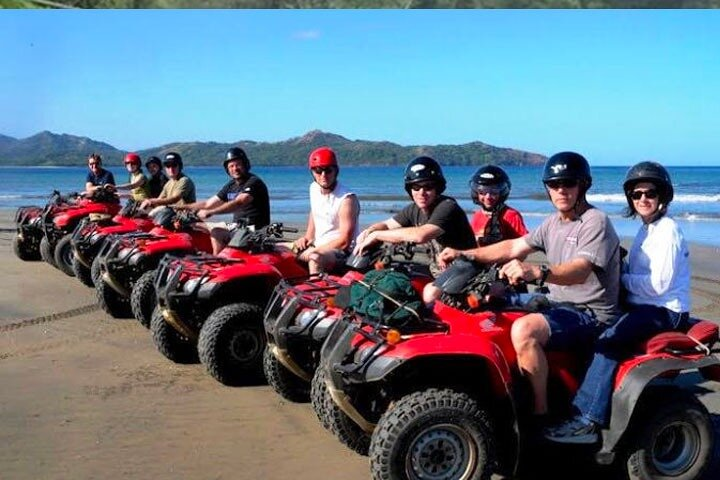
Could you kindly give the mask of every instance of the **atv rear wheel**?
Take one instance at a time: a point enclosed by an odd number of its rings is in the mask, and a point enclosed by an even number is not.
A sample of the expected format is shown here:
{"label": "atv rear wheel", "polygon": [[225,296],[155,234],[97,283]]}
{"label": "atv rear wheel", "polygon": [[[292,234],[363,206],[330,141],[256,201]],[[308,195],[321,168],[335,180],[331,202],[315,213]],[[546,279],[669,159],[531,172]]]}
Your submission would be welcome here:
{"label": "atv rear wheel", "polygon": [[151,318],[150,329],[152,333],[152,338],[154,343],[157,348],[165,357],[174,362],[184,364],[198,363],[198,358],[197,347],[195,343],[182,335],[166,322],[161,312],[160,308],[156,306],[153,311]]}
{"label": "atv rear wheel", "polygon": [[97,299],[100,306],[105,312],[116,318],[131,318],[132,316],[129,299],[123,297],[113,289],[101,278],[99,278],[95,285]]}
{"label": "atv rear wheel", "polygon": [[290,371],[273,355],[268,347],[266,347],[263,356],[263,368],[265,376],[268,382],[279,395],[288,400],[293,402],[304,403],[308,402],[310,398],[310,384]]}
{"label": "atv rear wheel", "polygon": [[41,259],[40,251],[29,242],[27,240],[21,239],[20,235],[14,235],[12,242],[13,250],[16,256],[20,259],[24,261],[36,261]]}
{"label": "atv rear wheel", "polygon": [[331,431],[331,423],[329,419],[328,402],[332,402],[328,392],[326,384],[327,374],[322,365],[316,369],[311,382],[311,391],[310,393],[311,405],[316,415],[324,428]]}
{"label": "atv rear wheel", "polygon": [[76,278],[85,285],[89,287],[94,287],[94,283],[92,279],[91,269],[87,267],[83,264],[73,255],[72,264],[72,268]]}
{"label": "atv rear wheel", "polygon": [[101,279],[101,273],[102,275],[100,257],[95,257],[91,265],[90,271],[91,279],[93,283],[93,286],[97,284]]}
{"label": "atv rear wheel", "polygon": [[72,265],[74,254],[71,243],[72,238],[72,234],[65,234],[57,243],[54,252],[54,258],[57,268],[69,276],[74,276],[74,271]]}
{"label": "atv rear wheel", "polygon": [[40,242],[39,249],[42,260],[43,260],[55,268],[54,252],[54,248],[46,236],[43,236]]}
{"label": "atv rear wheel", "polygon": [[263,309],[258,305],[246,303],[238,303],[224,306],[216,310],[208,317],[200,331],[198,343],[198,351],[200,359],[212,376],[221,383],[232,386],[253,383],[262,379],[262,356],[266,344],[266,340],[263,324]]}
{"label": "atv rear wheel", "polygon": [[132,312],[134,316],[144,327],[149,328],[153,314],[157,301],[154,283],[156,270],[151,270],[143,274],[138,280],[133,287],[130,300]]}
{"label": "atv rear wheel", "polygon": [[663,398],[650,406],[651,410],[645,417],[640,428],[630,443],[626,464],[628,476],[632,480],[640,479],[687,480],[700,478],[711,462],[712,458],[714,439],[713,425],[706,408],[691,394],[678,392],[673,398]]}
{"label": "atv rear wheel", "polygon": [[411,394],[401,399],[383,414],[373,434],[370,449],[370,464],[373,479],[388,479],[405,478],[411,480],[426,478],[456,480],[485,480],[490,478],[494,467],[495,442],[488,416],[469,395],[449,390],[430,389]]}

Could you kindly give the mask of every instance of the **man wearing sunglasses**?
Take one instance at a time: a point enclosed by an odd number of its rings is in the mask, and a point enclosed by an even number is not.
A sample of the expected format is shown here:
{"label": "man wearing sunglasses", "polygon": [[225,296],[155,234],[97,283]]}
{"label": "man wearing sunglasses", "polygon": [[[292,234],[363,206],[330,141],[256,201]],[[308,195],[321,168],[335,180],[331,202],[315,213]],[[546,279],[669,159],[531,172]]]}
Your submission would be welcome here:
{"label": "man wearing sunglasses", "polygon": [[309,156],[308,164],[313,180],[309,188],[311,209],[305,234],[293,243],[293,248],[298,254],[298,259],[308,263],[309,273],[328,272],[343,264],[353,247],[358,233],[359,202],[355,194],[338,182],[339,168],[335,152],[327,146],[315,149]]}
{"label": "man wearing sunglasses", "polygon": [[396,215],[382,222],[375,223],[366,229],[359,235],[355,251],[356,255],[372,244],[379,242],[400,243],[404,242],[423,243],[430,243],[432,249],[430,270],[435,277],[440,271],[435,258],[443,248],[465,249],[472,248],[476,242],[466,214],[453,198],[442,195],[447,184],[440,166],[434,159],[424,156],[413,159],[406,167],[404,177],[405,190],[413,201]]}
{"label": "man wearing sunglasses", "polygon": [[102,165],[102,159],[100,155],[96,153],[92,153],[88,158],[88,165],[89,171],[86,177],[85,191],[88,196],[91,196],[96,191],[101,188],[106,188],[107,184],[112,189],[115,185],[115,180],[112,172],[103,168]]}
{"label": "man wearing sunglasses", "polygon": [[223,167],[231,179],[213,196],[206,200],[189,204],[184,207],[190,210],[196,211],[201,219],[206,220],[218,214],[233,214],[233,223],[220,222],[206,223],[211,235],[211,241],[213,248],[213,254],[217,255],[227,244],[231,237],[231,232],[240,225],[252,226],[257,229],[267,226],[270,222],[270,210],[268,189],[263,181],[257,176],[250,172],[250,162],[244,150],[238,147],[233,147],[226,152]]}
{"label": "man wearing sunglasses", "polygon": [[[511,337],[520,370],[528,378],[534,393],[533,414],[533,426],[540,428],[546,423],[548,366],[544,350],[566,350],[591,349],[594,341],[601,332],[615,321],[618,313],[618,298],[620,275],[620,260],[619,239],[606,214],[595,208],[586,201],[586,193],[593,182],[589,165],[584,157],[574,152],[561,152],[547,159],[543,172],[543,182],[547,193],[557,212],[548,216],[536,230],[525,236],[466,251],[447,249],[440,254],[440,261],[447,263],[462,255],[480,263],[505,262],[499,273],[513,284],[536,281],[541,287],[547,282],[549,307],[537,313],[531,313],[516,320],[512,325]],[[534,251],[544,251],[547,262],[540,265],[519,261]]]}

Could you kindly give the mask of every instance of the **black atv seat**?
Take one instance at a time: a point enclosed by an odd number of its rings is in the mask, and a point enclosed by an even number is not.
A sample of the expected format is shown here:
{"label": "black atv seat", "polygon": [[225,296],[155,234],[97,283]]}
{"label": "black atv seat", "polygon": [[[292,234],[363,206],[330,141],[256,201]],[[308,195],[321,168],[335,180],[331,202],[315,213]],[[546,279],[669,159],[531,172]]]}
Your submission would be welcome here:
{"label": "black atv seat", "polygon": [[711,347],[719,340],[719,326],[709,321],[701,320],[693,325],[688,331],[684,333],[676,331],[664,332],[657,334],[642,344],[641,351],[650,354],[663,353],[663,352],[675,354],[690,354],[704,352],[709,353]]}

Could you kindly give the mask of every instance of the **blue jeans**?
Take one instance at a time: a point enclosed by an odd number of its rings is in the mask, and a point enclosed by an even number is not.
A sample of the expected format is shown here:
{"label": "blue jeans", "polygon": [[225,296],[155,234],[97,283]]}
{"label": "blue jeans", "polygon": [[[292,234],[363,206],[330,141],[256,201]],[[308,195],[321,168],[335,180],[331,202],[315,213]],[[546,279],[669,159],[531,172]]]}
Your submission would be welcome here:
{"label": "blue jeans", "polygon": [[663,331],[687,329],[688,313],[677,313],[662,307],[647,305],[635,305],[612,326],[605,330],[597,339],[593,360],[575,397],[573,404],[585,418],[603,426],[607,426],[615,374],[619,362],[633,355],[640,343]]}

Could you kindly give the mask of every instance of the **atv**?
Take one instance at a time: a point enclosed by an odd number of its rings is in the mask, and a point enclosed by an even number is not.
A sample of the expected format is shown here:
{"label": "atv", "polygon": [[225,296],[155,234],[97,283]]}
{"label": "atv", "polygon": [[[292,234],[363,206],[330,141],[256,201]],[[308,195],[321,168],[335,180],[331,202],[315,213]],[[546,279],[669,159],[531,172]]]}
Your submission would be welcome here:
{"label": "atv", "polygon": [[160,352],[172,361],[184,363],[200,360],[215,379],[226,385],[237,385],[257,382],[262,379],[262,355],[266,344],[262,323],[263,308],[277,283],[283,278],[307,276],[307,267],[296,260],[296,255],[287,247],[279,244],[285,240],[282,234],[298,230],[285,227],[279,222],[255,231],[246,227],[238,229],[218,256],[202,255],[182,258],[166,257],[159,268],[155,283],[157,294],[157,307],[153,313],[150,326],[155,344]]}
{"label": "atv", "polygon": [[62,196],[59,191],[54,190],[51,195],[47,203],[44,207],[34,206],[22,206],[17,209],[15,216],[15,221],[17,233],[12,242],[13,246],[13,250],[17,257],[25,261],[32,261],[41,260],[40,244],[43,237],[42,219],[44,211],[51,210],[57,211],[61,205],[67,205],[73,202],[74,195]]}
{"label": "atv", "polygon": [[113,217],[107,214],[91,215],[81,220],[72,235],[71,246],[73,252],[72,267],[75,276],[84,284],[90,287],[94,287],[94,278],[97,274],[98,264],[93,268],[93,263],[108,236],[114,234],[122,234],[132,232],[147,232],[154,227],[153,220],[146,214],[139,210],[139,204],[133,200],[129,200],[119,213]]}
{"label": "atv", "polygon": [[148,306],[154,306],[154,281],[156,270],[165,254],[186,255],[212,251],[210,234],[204,227],[196,225],[202,221],[194,213],[182,210],[176,211],[168,206],[153,214],[155,227],[147,232],[137,232],[120,235],[112,235],[105,241],[96,258],[97,270],[94,280],[98,302],[104,311],[116,318],[132,317],[131,299],[138,299],[145,307],[141,312],[149,317],[152,313]]}
{"label": "atv", "polygon": [[81,220],[92,214],[101,214],[116,215],[120,209],[120,202],[118,196],[108,189],[102,188],[95,191],[92,195],[80,197],[76,203],[53,208],[45,209],[42,216],[42,225],[44,236],[40,243],[40,253],[44,260],[70,276],[74,276],[72,265],[73,253],[71,244],[73,232]]}
{"label": "atv", "polygon": [[363,278],[364,274],[372,269],[391,269],[403,272],[411,278],[414,286],[420,292],[431,279],[427,265],[412,262],[416,252],[416,245],[411,243],[387,243],[365,252],[359,256],[351,256],[346,263],[347,272],[343,275],[318,274],[296,279],[283,279],[276,287],[264,313],[264,324],[268,342],[264,355],[263,367],[266,379],[279,395],[290,401],[305,402],[310,399],[310,383],[319,361],[320,349],[332,326],[342,314],[342,309],[335,305],[335,297],[341,288]]}
{"label": "atv", "polygon": [[[547,451],[547,446],[530,433],[530,396],[525,379],[520,375],[510,337],[511,324],[529,311],[540,311],[547,306],[545,298],[534,294],[518,295],[498,279],[496,267],[482,271],[451,295],[444,292],[431,312],[420,312],[403,322],[395,322],[389,312],[378,317],[361,316],[349,308],[324,345],[316,383],[326,387],[322,414],[343,443],[369,455],[373,479],[489,479],[492,473],[515,475],[529,451]],[[589,454],[597,464],[622,466],[631,479],[698,479],[712,459],[714,429],[707,410],[698,399],[702,379],[720,381],[720,359],[717,354],[718,325],[698,319],[688,332],[663,332],[637,347],[637,355],[622,362],[617,370],[610,425],[603,430],[599,444],[588,446]],[[548,352],[549,375],[548,392],[551,414],[566,415],[570,413],[570,402],[581,380],[590,355],[579,352]]]}

